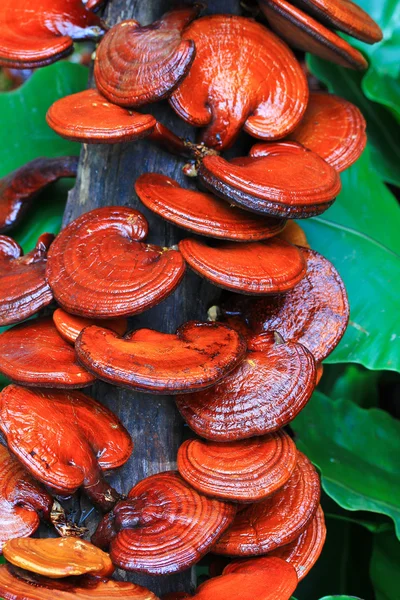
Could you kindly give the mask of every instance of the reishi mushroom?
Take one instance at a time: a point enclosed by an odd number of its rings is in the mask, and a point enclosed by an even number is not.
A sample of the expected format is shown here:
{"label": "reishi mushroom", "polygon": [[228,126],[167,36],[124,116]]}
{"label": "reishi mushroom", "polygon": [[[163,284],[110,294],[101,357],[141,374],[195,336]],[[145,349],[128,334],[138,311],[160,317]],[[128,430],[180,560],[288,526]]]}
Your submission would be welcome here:
{"label": "reishi mushroom", "polygon": [[108,328],[121,336],[125,334],[128,328],[128,321],[126,318],[99,320],[93,320],[82,317],[75,316],[68,313],[59,307],[53,314],[53,321],[60,335],[67,341],[74,344],[80,333],[84,328],[91,325],[95,325]]}
{"label": "reishi mushroom", "polygon": [[292,220],[288,220],[284,229],[278,235],[279,238],[284,240],[294,245],[309,248],[310,246],[307,239],[306,235],[304,231],[296,222]]}

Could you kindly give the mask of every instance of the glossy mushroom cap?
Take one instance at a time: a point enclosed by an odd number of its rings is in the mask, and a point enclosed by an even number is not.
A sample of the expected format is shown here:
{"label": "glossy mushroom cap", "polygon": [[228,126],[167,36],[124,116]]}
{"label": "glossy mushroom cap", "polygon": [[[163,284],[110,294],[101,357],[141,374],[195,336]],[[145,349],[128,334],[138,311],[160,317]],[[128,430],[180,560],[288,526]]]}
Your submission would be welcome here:
{"label": "glossy mushroom cap", "polygon": [[308,349],[314,356],[317,362],[324,360],[335,348],[345,332],[349,317],[349,305],[344,284],[339,274],[332,264],[320,254],[315,251],[303,248],[302,251],[307,263],[307,274],[293,290],[284,295],[279,295],[251,300],[238,297],[226,303],[224,310],[226,315],[239,314],[247,321],[250,328],[256,333],[264,331],[278,331],[285,340],[300,343]]}
{"label": "glossy mushroom cap", "polygon": [[246,502],[256,502],[273,493],[285,484],[290,477],[295,467],[297,460],[297,452],[294,442],[282,429],[276,433],[268,435],[235,442],[219,443],[194,439],[185,441],[179,448],[177,460],[179,472],[190,485],[202,493],[214,497],[229,501]]}
{"label": "glossy mushroom cap", "polygon": [[51,317],[39,319],[35,319],[13,327],[0,334],[0,372],[13,381],[30,387],[81,388],[94,383],[95,377],[79,364],[74,349],[59,334]]}
{"label": "glossy mushroom cap", "polygon": [[95,325],[108,328],[121,336],[125,334],[128,328],[128,320],[125,318],[102,320],[93,320],[82,317],[71,315],[59,307],[53,314],[53,321],[60,335],[67,341],[74,344],[80,333],[84,328],[93,325]]}
{"label": "glossy mushroom cap", "polygon": [[251,505],[238,513],[233,523],[226,531],[213,547],[213,552],[230,556],[253,556],[265,554],[296,539],[307,527],[316,513],[320,498],[320,483],[318,475],[311,463],[303,454],[299,452],[296,467],[287,483],[273,495],[262,501]]}
{"label": "glossy mushroom cap", "polygon": [[282,232],[278,233],[278,237],[283,240],[294,245],[308,248],[310,247],[305,233],[303,229],[293,220],[288,220],[286,225]]}
{"label": "glossy mushroom cap", "polygon": [[113,572],[114,568],[109,555],[90,543],[78,538],[70,537],[68,538],[53,538],[43,539],[19,538],[8,541],[4,546],[3,553],[6,560],[15,566],[28,571],[54,579],[90,573],[102,577],[110,576]]}
{"label": "glossy mushroom cap", "polygon": [[164,175],[156,173],[145,173],[138,178],[135,185],[135,190],[143,204],[158,215],[178,226],[198,234],[210,237],[243,242],[263,240],[274,236],[284,228],[286,222],[284,219],[264,218],[251,215],[250,213],[229,205],[211,194],[182,188],[176,181]]}
{"label": "glossy mushroom cap", "polygon": [[236,158],[229,162],[220,156],[206,156],[202,162],[198,174],[200,181],[207,189],[226,200],[252,212],[285,218],[306,218],[323,213],[333,202],[341,189],[340,178],[336,170],[315,153],[294,142],[281,142],[263,146],[263,157],[254,158],[252,157]]}
{"label": "glossy mushroom cap", "polygon": [[110,545],[110,556],[115,566],[128,570],[156,575],[163,575],[181,571],[196,563],[208,550],[233,520],[236,510],[235,505],[214,500],[200,494],[185,482],[177,472],[169,471],[148,477],[137,484],[130,492],[127,499],[118,503],[110,514],[104,517],[92,539],[93,543],[102,547]]}
{"label": "glossy mushroom cap", "polygon": [[79,392],[33,390],[9,384],[0,394],[0,427],[6,437],[9,448],[33,475],[37,479],[62,496],[69,496],[82,486],[93,503],[103,510],[109,510],[120,496],[104,481],[101,471],[119,467],[127,461],[132,451],[132,442],[128,433],[114,414],[98,402]]}
{"label": "glossy mushroom cap", "polygon": [[64,57],[73,51],[73,40],[82,39],[94,39],[103,33],[101,20],[86,8],[80,0],[34,0],[28,3],[23,0],[2,0],[0,10],[0,28],[2,33],[0,43],[0,66],[20,68],[35,68],[49,64]]}
{"label": "glossy mushroom cap", "polygon": [[48,125],[61,136],[69,140],[87,143],[118,143],[134,141],[147,136],[153,131],[157,120],[151,115],[129,111],[109,102],[94,89],[89,89],[57,100],[50,108],[46,117]]}
{"label": "glossy mushroom cap", "polygon": [[223,378],[241,362],[246,350],[245,340],[235,331],[219,323],[203,323],[192,321],[181,326],[175,334],[167,334],[148,329],[137,330],[123,338],[104,328],[93,326],[84,329],[76,343],[76,351],[81,363],[100,379],[140,391],[164,394],[174,394],[207,388]]}
{"label": "glossy mushroom cap", "polygon": [[34,249],[23,257],[23,250],[13,239],[6,236],[0,236],[0,326],[10,325],[24,320],[33,315],[41,309],[51,303],[53,296],[50,288],[45,278],[45,272],[48,250],[54,238],[52,234],[43,234],[39,238]]}
{"label": "glossy mushroom cap", "polygon": [[181,253],[171,249],[143,243],[148,231],[148,223],[141,213],[133,209],[122,207],[104,207],[86,213],[69,224],[56,238],[49,254],[46,275],[56,301],[69,313],[90,318],[113,318],[131,315],[141,312],[159,303],[172,293],[183,277],[185,266]]}
{"label": "glossy mushroom cap", "polygon": [[242,128],[255,137],[271,140],[282,138],[295,128],[304,113],[308,97],[308,89],[305,77],[296,59],[285,43],[263,26],[250,19],[229,15],[213,15],[196,20],[185,30],[184,39],[194,41],[196,48],[196,56],[188,75],[171,97],[170,103],[179,116],[196,127],[207,127],[200,138],[207,146],[224,149],[232,145]]}
{"label": "glossy mushroom cap", "polygon": [[194,271],[201,276],[211,281],[214,285],[243,294],[260,295],[284,292],[291,289],[299,283],[305,274],[305,262],[300,250],[294,246],[280,239],[274,238],[266,241],[238,244],[234,242],[221,242],[212,246],[201,240],[193,239],[185,239],[179,243],[179,249],[185,260]]}
{"label": "glossy mushroom cap", "polygon": [[205,391],[177,396],[176,400],[178,409],[190,427],[200,436],[216,442],[225,442],[239,440],[276,431],[292,420],[306,404],[315,388],[316,370],[314,358],[302,345],[293,342],[285,343],[280,338],[268,333],[249,339],[247,356],[239,366],[215,386]]}
{"label": "glossy mushroom cap", "polygon": [[4,232],[16,225],[29,207],[36,196],[51,183],[63,177],[75,177],[77,171],[78,157],[74,156],[65,156],[67,157],[45,158],[39,158],[29,162],[11,173],[0,179],[0,232]]}
{"label": "glossy mushroom cap", "polygon": [[0,520],[1,524],[0,533],[0,552],[7,541],[17,537],[23,537],[28,536],[35,532],[40,523],[40,516],[49,517],[53,501],[51,497],[38,482],[36,482],[20,463],[12,456],[4,446],[0,444]]}
{"label": "glossy mushroom cap", "polygon": [[165,98],[173,91],[186,75],[194,58],[195,52],[194,44],[189,38],[182,40],[182,32],[186,25],[198,15],[202,7],[199,3],[166,13],[160,20],[144,27],[134,20],[126,20],[116,25],[107,33],[98,47],[96,53],[94,72],[97,88],[109,101],[121,106],[136,107]]}

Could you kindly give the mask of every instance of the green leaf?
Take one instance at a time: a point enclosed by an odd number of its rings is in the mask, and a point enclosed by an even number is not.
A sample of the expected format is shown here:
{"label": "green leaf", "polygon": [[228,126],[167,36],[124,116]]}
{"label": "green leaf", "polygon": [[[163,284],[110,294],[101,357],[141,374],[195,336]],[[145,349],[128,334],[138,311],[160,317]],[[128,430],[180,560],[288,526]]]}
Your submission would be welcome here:
{"label": "green leaf", "polygon": [[370,568],[370,574],[376,594],[376,600],[398,600],[400,591],[400,543],[392,532],[375,536]]}
{"label": "green leaf", "polygon": [[386,515],[393,519],[399,538],[400,536],[400,463],[398,459],[400,448],[400,422],[395,420],[387,413],[378,409],[362,409],[347,399],[332,400],[317,391],[309,403],[292,424],[293,429],[297,435],[297,445],[321,470],[322,486],[326,493],[342,507],[352,511],[362,510]]}
{"label": "green leaf", "polygon": [[325,596],[319,600],[363,600],[354,596],[342,595],[336,595],[334,596]]}
{"label": "green leaf", "polygon": [[337,399],[342,398],[351,398],[353,402],[364,408],[368,408],[377,407],[379,403],[379,396],[378,383],[381,378],[381,371],[372,371],[356,365],[338,364],[340,365],[326,365],[324,371],[323,377],[319,386],[318,390],[330,397]]}

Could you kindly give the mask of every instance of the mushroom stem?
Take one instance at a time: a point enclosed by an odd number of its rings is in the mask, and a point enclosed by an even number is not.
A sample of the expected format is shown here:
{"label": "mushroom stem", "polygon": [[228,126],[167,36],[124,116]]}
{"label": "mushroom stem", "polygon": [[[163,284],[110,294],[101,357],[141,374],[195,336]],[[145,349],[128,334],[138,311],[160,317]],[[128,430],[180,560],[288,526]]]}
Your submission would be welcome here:
{"label": "mushroom stem", "polygon": [[97,476],[97,480],[92,483],[85,483],[84,488],[87,495],[94,505],[103,512],[108,512],[113,508],[117,501],[121,499],[120,494],[111,486],[106,482],[99,469]]}

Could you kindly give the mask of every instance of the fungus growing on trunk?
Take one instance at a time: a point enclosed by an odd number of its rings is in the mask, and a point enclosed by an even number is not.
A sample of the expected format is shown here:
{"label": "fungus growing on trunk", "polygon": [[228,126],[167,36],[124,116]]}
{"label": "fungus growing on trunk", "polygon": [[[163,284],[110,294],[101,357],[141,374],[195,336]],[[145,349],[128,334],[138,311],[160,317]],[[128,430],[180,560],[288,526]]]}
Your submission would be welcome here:
{"label": "fungus growing on trunk", "polygon": [[125,318],[113,319],[93,320],[82,317],[75,316],[68,313],[59,307],[53,314],[53,321],[60,335],[67,341],[74,344],[80,333],[84,328],[93,325],[108,328],[121,336],[125,334],[128,328],[128,320]]}

